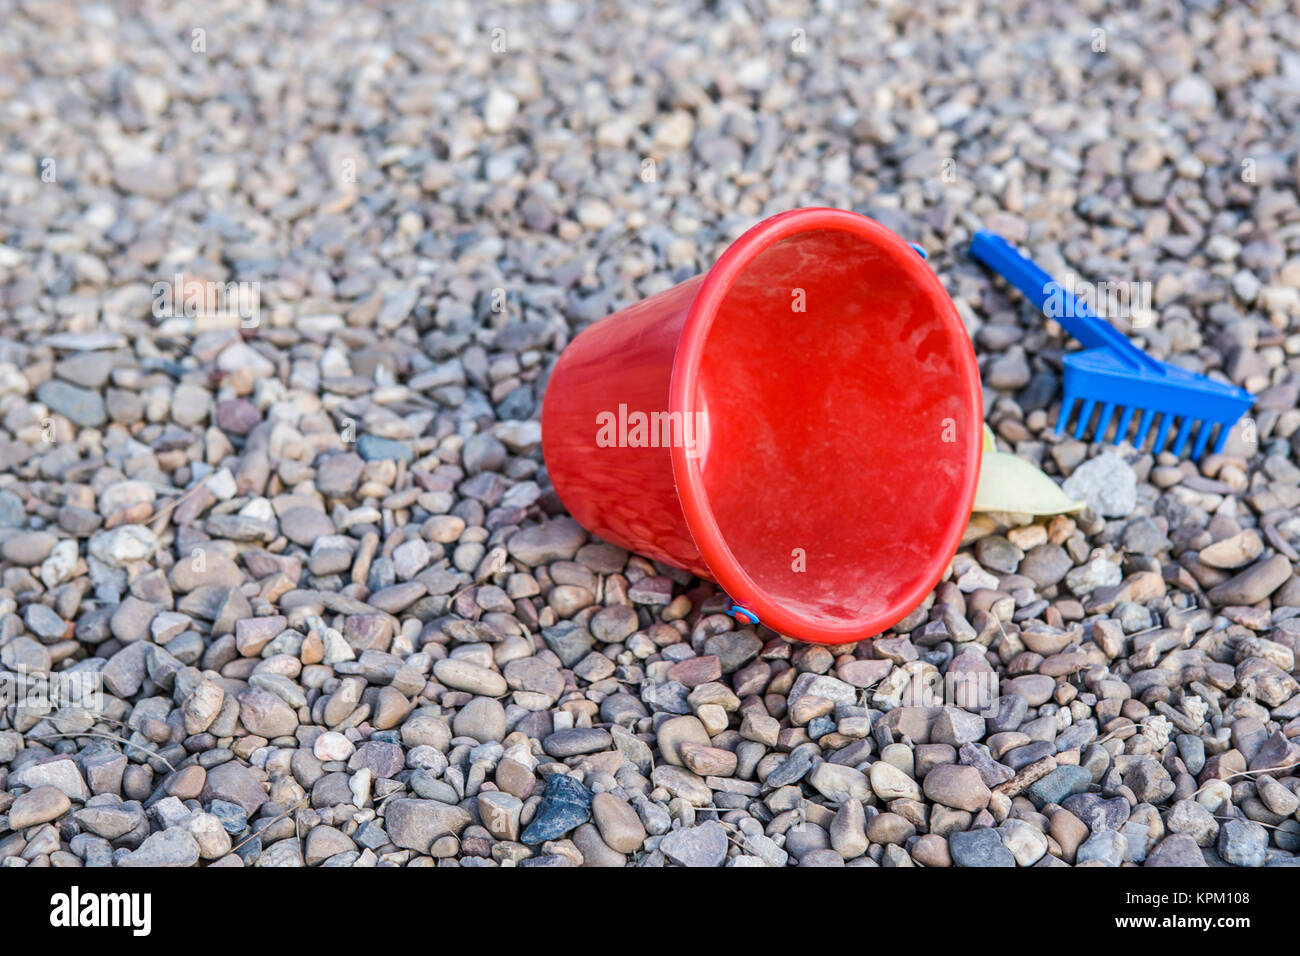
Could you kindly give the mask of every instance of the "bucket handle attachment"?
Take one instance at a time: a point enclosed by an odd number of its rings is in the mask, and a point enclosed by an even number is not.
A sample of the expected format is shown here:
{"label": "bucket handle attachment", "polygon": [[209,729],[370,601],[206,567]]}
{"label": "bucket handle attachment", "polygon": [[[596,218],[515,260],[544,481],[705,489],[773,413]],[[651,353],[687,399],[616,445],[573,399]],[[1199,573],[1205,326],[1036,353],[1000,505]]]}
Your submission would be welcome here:
{"label": "bucket handle attachment", "polygon": [[757,626],[760,622],[758,616],[753,612],[739,605],[733,601],[726,607],[726,613],[738,620],[744,619]]}

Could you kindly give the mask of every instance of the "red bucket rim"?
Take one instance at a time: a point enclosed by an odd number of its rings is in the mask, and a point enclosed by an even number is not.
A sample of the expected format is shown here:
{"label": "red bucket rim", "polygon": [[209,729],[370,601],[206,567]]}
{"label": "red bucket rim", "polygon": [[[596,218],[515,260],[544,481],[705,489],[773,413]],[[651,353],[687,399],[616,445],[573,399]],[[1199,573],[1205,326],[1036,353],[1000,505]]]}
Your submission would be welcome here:
{"label": "red bucket rim", "polygon": [[[697,460],[679,443],[671,448],[674,477],[683,514],[699,551],[717,582],[746,609],[755,613],[764,625],[784,634],[815,642],[838,644],[862,640],[886,631],[921,603],[943,576],[968,524],[977,484],[982,443],[982,391],[973,348],[958,349],[966,386],[964,398],[972,413],[966,436],[968,467],[940,544],[915,584],[896,605],[872,616],[838,626],[811,622],[770,597],[746,572],[728,546],[709,505]],[[816,207],[788,211],[761,221],[732,243],[708,272],[689,308],[674,360],[669,395],[670,411],[688,416],[694,412],[695,387],[708,334],[721,303],[740,274],[756,256],[774,244],[799,233],[826,230],[844,231],[869,241],[888,253],[904,273],[934,299],[936,316],[952,340],[970,342],[950,297],[935,273],[906,241],[873,219],[846,210]]]}

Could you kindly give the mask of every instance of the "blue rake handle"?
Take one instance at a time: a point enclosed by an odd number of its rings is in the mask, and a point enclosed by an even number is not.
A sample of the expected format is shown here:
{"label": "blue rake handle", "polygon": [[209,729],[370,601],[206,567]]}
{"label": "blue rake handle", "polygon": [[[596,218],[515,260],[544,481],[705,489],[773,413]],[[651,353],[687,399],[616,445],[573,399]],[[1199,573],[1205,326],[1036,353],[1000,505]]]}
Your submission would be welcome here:
{"label": "blue rake handle", "polygon": [[[1059,323],[1086,348],[1105,348],[1133,367],[1163,375],[1162,364],[1144,353],[1109,323],[1095,315],[1084,302],[1073,295],[1036,264],[1016,250],[1004,237],[987,230],[978,230],[970,243],[970,255],[1000,275],[1016,288],[1043,313]],[[1053,299],[1059,304],[1059,308],[1053,306]]]}

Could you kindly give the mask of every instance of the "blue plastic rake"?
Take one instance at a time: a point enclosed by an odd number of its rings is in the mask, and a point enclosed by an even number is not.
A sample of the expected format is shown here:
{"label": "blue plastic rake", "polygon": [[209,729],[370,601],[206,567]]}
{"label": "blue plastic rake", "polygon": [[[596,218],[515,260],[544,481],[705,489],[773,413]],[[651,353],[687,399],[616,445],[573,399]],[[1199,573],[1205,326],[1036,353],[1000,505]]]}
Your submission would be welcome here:
{"label": "blue plastic rake", "polygon": [[980,229],[971,241],[970,255],[1007,280],[1042,312],[1057,321],[1086,348],[1064,355],[1064,392],[1055,432],[1064,433],[1077,404],[1081,402],[1072,437],[1083,438],[1099,405],[1094,440],[1103,441],[1115,414],[1120,415],[1112,443],[1117,445],[1128,436],[1135,416],[1138,420],[1134,447],[1141,450],[1153,425],[1157,426],[1152,454],[1163,451],[1177,423],[1172,452],[1180,456],[1194,435],[1192,458],[1200,458],[1213,438],[1213,451],[1221,451],[1234,424],[1253,405],[1254,397],[1244,390],[1151,358],[995,232]]}

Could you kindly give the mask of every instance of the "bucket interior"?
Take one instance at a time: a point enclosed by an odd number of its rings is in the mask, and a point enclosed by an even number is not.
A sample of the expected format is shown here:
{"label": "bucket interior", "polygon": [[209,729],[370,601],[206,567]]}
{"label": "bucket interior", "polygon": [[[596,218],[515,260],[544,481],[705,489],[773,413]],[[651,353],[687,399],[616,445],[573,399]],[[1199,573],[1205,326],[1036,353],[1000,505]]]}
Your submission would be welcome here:
{"label": "bucket interior", "polygon": [[765,596],[834,640],[860,639],[892,625],[922,599],[944,568],[967,520],[977,465],[979,398],[970,345],[939,283],[921,281],[914,271],[929,268],[900,242],[889,248],[856,233],[826,229],[799,233],[769,246],[748,261],[726,291],[704,334],[696,379],[688,400],[707,420],[706,438],[694,460],[703,499],[730,556]]}

